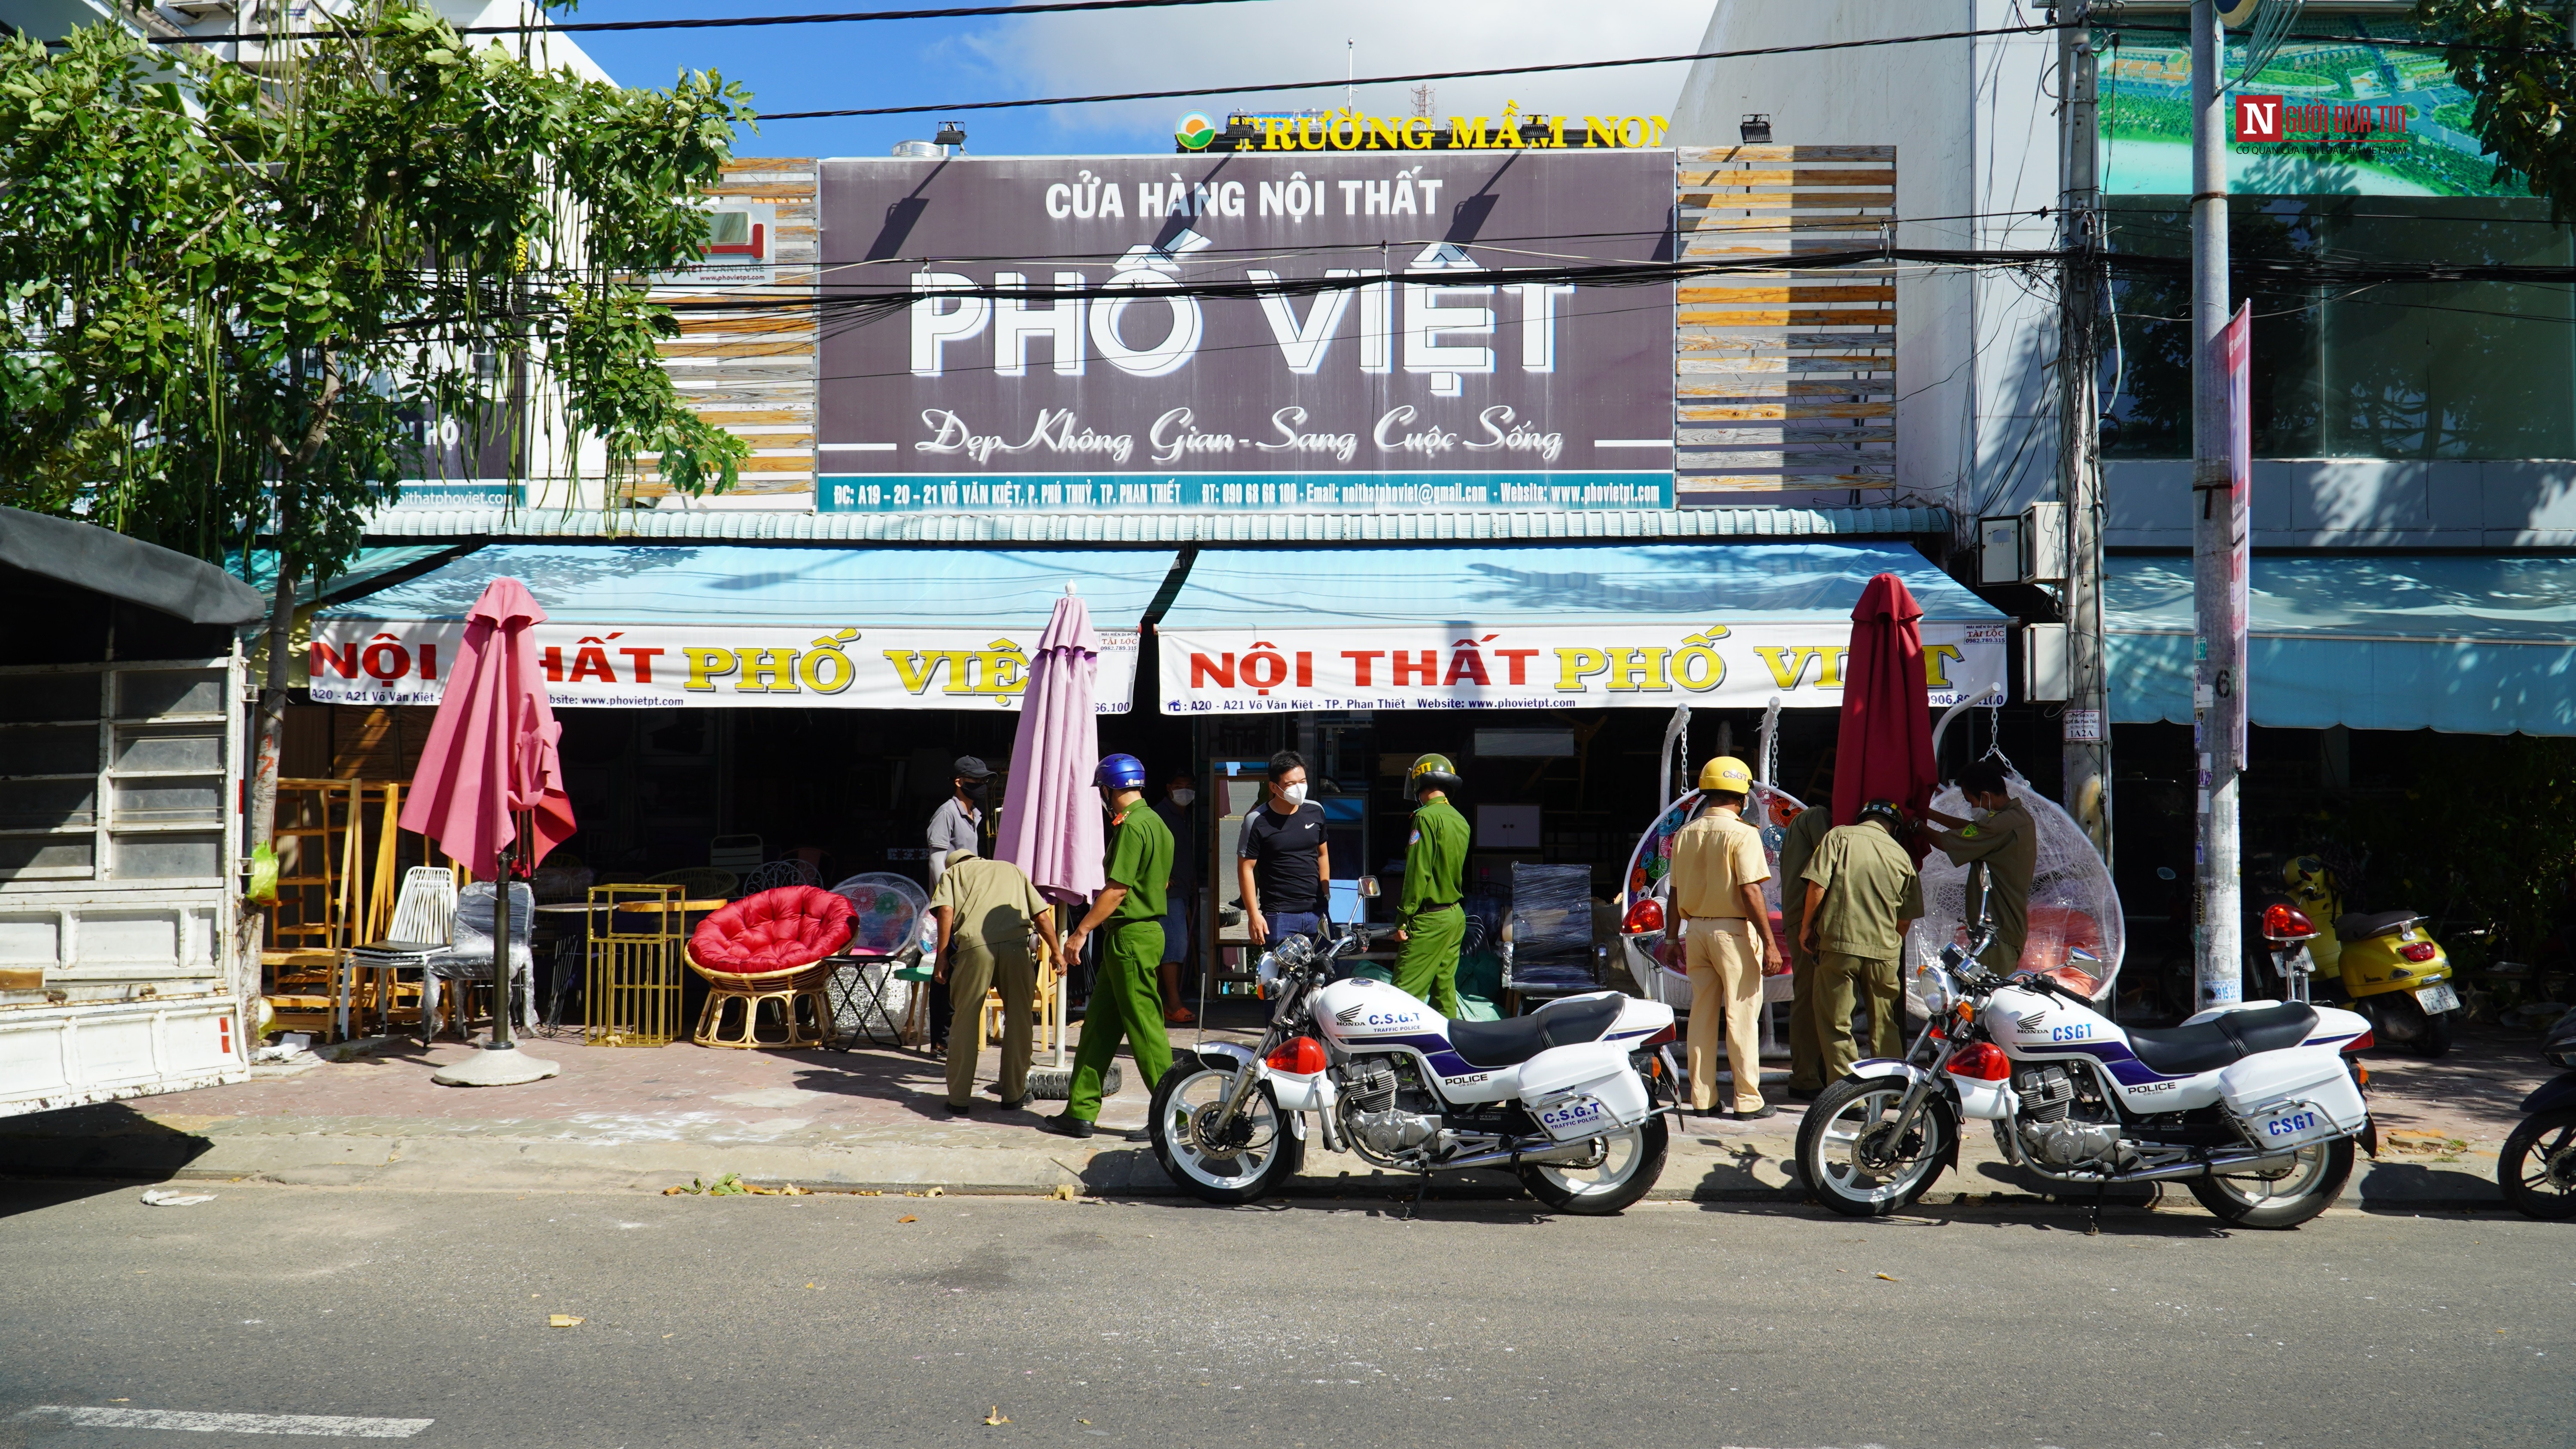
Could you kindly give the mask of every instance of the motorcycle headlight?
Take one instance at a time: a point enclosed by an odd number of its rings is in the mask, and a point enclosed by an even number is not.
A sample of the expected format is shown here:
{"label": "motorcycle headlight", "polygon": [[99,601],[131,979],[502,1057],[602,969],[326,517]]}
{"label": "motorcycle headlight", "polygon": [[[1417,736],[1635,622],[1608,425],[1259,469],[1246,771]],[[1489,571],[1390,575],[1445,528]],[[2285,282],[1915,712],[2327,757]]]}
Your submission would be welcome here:
{"label": "motorcycle headlight", "polygon": [[1946,1016],[1958,1000],[1958,989],[1949,971],[1940,965],[1927,965],[1918,972],[1915,985],[1916,994],[1929,1016],[1937,1020]]}

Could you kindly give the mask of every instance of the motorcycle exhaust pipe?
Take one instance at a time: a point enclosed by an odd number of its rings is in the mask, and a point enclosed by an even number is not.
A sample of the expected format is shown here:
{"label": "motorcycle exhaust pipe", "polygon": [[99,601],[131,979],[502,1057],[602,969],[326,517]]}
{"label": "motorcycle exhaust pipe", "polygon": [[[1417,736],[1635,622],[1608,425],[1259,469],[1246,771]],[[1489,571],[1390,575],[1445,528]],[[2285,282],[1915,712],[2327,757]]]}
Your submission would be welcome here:
{"label": "motorcycle exhaust pipe", "polygon": [[2296,1166],[2296,1154],[2221,1159],[2216,1161],[2175,1164],[2119,1174],[2107,1179],[2113,1185],[2188,1179],[2219,1172],[2286,1171]]}
{"label": "motorcycle exhaust pipe", "polygon": [[1515,1148],[1448,1160],[1433,1165],[1440,1170],[1486,1167],[1509,1167],[1517,1164],[1577,1161],[1590,1154],[1592,1138],[1561,1144],[1549,1138],[1534,1138]]}

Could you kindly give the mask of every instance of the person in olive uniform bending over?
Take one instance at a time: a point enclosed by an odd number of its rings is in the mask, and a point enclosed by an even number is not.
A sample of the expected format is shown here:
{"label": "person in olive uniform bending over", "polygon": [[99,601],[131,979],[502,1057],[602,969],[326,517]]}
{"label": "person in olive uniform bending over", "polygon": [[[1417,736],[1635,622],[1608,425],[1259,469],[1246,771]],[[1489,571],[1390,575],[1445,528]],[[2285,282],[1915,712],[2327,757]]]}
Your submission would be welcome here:
{"label": "person in olive uniform bending over", "polygon": [[1826,1059],[1821,1073],[1829,1083],[1848,1075],[1861,1057],[1851,1027],[1855,990],[1866,992],[1871,1014],[1871,1058],[1899,1058],[1904,1050],[1900,962],[1906,930],[1924,912],[1918,873],[1895,832],[1903,827],[1903,814],[1893,802],[1873,799],[1862,807],[1858,823],[1829,830],[1806,867],[1801,933],[1817,961],[1817,1010]]}
{"label": "person in olive uniform bending over", "polygon": [[1466,919],[1460,905],[1470,837],[1469,825],[1447,798],[1447,792],[1462,785],[1445,755],[1423,754],[1408,771],[1408,789],[1417,798],[1395,939],[1402,943],[1393,984],[1449,1019],[1460,1015],[1456,979]]}
{"label": "person in olive uniform bending over", "polygon": [[[1816,1000],[1816,953],[1805,944],[1802,930],[1806,896],[1803,876],[1817,848],[1832,827],[1830,806],[1819,804],[1782,816],[1778,812],[1786,807],[1775,805],[1775,818],[1786,827],[1779,848],[1782,930],[1790,955],[1793,987],[1788,1029],[1791,1066],[1787,1096],[1809,1101],[1821,1092],[1826,1081],[1822,1071],[1826,1053]],[[1831,800],[1830,777],[1814,792],[1819,800]]]}
{"label": "person in olive uniform bending over", "polygon": [[[1144,766],[1131,755],[1115,754],[1103,759],[1093,777],[1109,811],[1104,888],[1064,942],[1067,960],[1078,959],[1091,932],[1105,929],[1104,947],[1075,1059],[1066,1112],[1044,1120],[1046,1130],[1078,1139],[1091,1136],[1102,1105],[1105,1074],[1123,1039],[1149,1092],[1172,1065],[1158,978],[1174,842],[1170,829],[1152,809],[1143,807]],[[1142,1130],[1128,1134],[1130,1140],[1148,1140]]]}
{"label": "person in olive uniform bending over", "polygon": [[1955,864],[1969,865],[1966,900],[1971,912],[1977,905],[1981,881],[1986,887],[1985,908],[1994,928],[1993,940],[1979,960],[1992,971],[2008,974],[2017,967],[2029,934],[2028,911],[2037,854],[2036,825],[2028,812],[2010,796],[2003,767],[1988,759],[1963,768],[1956,782],[1978,816],[1967,820],[1927,808],[1925,817],[1949,828],[1933,836],[1933,843]]}

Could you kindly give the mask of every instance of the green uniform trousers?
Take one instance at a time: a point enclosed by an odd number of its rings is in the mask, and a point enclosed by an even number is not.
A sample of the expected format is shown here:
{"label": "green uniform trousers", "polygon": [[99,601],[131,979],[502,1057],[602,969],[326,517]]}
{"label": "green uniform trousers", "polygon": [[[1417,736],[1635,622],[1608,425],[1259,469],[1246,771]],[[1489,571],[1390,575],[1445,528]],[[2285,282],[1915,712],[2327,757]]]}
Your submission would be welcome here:
{"label": "green uniform trousers", "polygon": [[1870,1009],[1871,1027],[1867,1055],[1873,1058],[1897,1059],[1904,1054],[1904,1012],[1897,960],[1858,957],[1823,949],[1817,958],[1815,1002],[1824,1055],[1823,1073],[1828,1083],[1848,1075],[1863,1054],[1851,1028],[1856,995],[1864,992]]}
{"label": "green uniform trousers", "polygon": [[1415,914],[1405,925],[1406,933],[1395,968],[1394,986],[1428,1005],[1444,1018],[1456,1019],[1461,1013],[1456,981],[1465,923],[1464,909],[1454,906]]}
{"label": "green uniform trousers", "polygon": [[946,1062],[948,1102],[961,1108],[971,1103],[977,1064],[978,1021],[988,990],[998,987],[1004,1009],[1000,1074],[1001,1100],[1015,1103],[1027,1094],[1033,1042],[1032,1019],[1035,991],[1035,965],[1024,941],[1001,953],[981,942],[953,942],[947,984],[952,1009]]}
{"label": "green uniform trousers", "polygon": [[1816,997],[1817,958],[1800,944],[1790,946],[1793,991],[1788,1027],[1791,1066],[1790,1088],[1805,1093],[1819,1092],[1828,1080],[1822,1073],[1827,1052],[1820,1028]]}
{"label": "green uniform trousers", "polygon": [[1172,1063],[1157,973],[1164,945],[1162,925],[1154,920],[1112,921],[1103,926],[1102,958],[1088,1001],[1071,1077],[1067,1115],[1095,1122],[1102,1107],[1105,1072],[1124,1040],[1149,1093]]}

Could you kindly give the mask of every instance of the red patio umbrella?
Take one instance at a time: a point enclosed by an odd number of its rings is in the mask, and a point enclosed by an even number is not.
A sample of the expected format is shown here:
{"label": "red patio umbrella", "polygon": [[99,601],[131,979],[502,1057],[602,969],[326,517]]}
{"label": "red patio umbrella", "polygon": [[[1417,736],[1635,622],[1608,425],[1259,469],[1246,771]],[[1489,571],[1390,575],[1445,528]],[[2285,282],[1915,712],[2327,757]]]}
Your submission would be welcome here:
{"label": "red patio umbrella", "polygon": [[[1013,746],[1010,775],[997,838],[997,857],[1020,867],[1047,900],[1080,906],[1104,885],[1103,826],[1093,776],[1100,761],[1095,706],[1099,638],[1073,583],[1069,581],[1033,654]],[[1055,1068],[1064,1069],[1065,992],[1056,991]]]}
{"label": "red patio umbrella", "polygon": [[[509,960],[509,865],[523,857],[531,869],[576,828],[557,753],[560,729],[552,714],[530,628],[547,617],[520,580],[505,576],[491,581],[468,612],[464,639],[400,817],[400,826],[433,840],[482,879],[494,882],[495,1026],[488,1047],[433,1078],[448,1085],[511,1085],[555,1075],[557,1064],[517,1052],[511,1030]],[[528,841],[521,842],[521,816],[528,820]]]}
{"label": "red patio umbrella", "polygon": [[1853,624],[1843,674],[1844,691],[1834,775],[1833,818],[1837,826],[1856,823],[1861,806],[1871,799],[1891,799],[1915,814],[1925,808],[1938,781],[1932,746],[1926,673],[1919,624],[1921,609],[1897,575],[1882,573],[1869,580],[1852,614]]}

